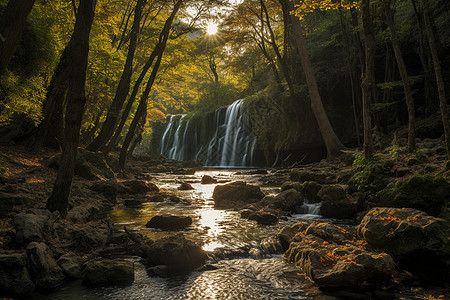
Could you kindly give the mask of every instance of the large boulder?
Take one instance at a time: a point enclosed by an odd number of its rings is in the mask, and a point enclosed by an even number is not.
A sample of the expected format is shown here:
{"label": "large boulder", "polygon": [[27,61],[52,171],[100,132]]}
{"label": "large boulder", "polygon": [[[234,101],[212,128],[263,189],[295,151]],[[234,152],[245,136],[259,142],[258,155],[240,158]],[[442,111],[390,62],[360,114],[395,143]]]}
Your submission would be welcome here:
{"label": "large boulder", "polygon": [[44,241],[44,237],[45,233],[48,229],[49,222],[48,222],[52,215],[48,210],[39,210],[30,210],[25,213],[20,213],[15,216],[13,220],[13,223],[16,230],[16,243],[21,245],[30,243],[34,241],[39,242]]}
{"label": "large boulder", "polygon": [[320,190],[322,186],[319,184],[313,181],[307,181],[302,183],[291,181],[287,181],[286,183],[285,181],[281,187],[282,192],[290,189],[293,188],[302,194],[302,195],[308,203],[316,203],[321,201],[321,199],[317,195]]}
{"label": "large boulder", "polygon": [[297,191],[294,189],[290,189],[280,193],[271,199],[270,199],[268,204],[267,207],[273,209],[278,209],[284,211],[292,212],[296,212],[298,207],[300,207],[303,203],[303,198],[301,194]]}
{"label": "large boulder", "polygon": [[290,244],[293,240],[297,233],[302,232],[309,226],[305,223],[301,222],[293,225],[289,225],[282,228],[275,236],[271,236],[262,240],[260,244],[261,248],[265,251],[269,253],[276,254],[284,253],[288,249]]}
{"label": "large boulder", "polygon": [[26,267],[26,261],[25,257],[21,254],[16,253],[14,254],[0,254],[0,296],[18,296],[23,295],[30,294],[35,290],[35,286]]}
{"label": "large boulder", "polygon": [[81,274],[82,258],[75,254],[71,252],[70,252],[61,256],[57,261],[58,266],[60,267],[67,278],[72,279],[77,279],[81,277]]}
{"label": "large boulder", "polygon": [[177,189],[180,190],[193,190],[194,188],[191,184],[184,182],[183,181]]}
{"label": "large boulder", "polygon": [[447,202],[450,194],[450,184],[447,179],[440,177],[435,177],[427,175],[415,175],[406,180],[397,182],[396,184],[377,193],[377,205],[382,206],[395,207],[399,208],[406,207],[418,209],[434,216],[438,216]]}
{"label": "large boulder", "polygon": [[429,252],[444,256],[450,255],[450,246],[448,238],[450,235],[450,222],[446,220],[433,217],[428,215],[424,212],[409,208],[391,208],[377,207],[370,210],[363,219],[358,227],[358,235],[366,240],[372,246],[395,256],[411,255],[417,252],[421,253],[425,252]]}
{"label": "large boulder", "polygon": [[[206,252],[200,247],[193,242],[187,239],[183,235],[179,234],[177,235],[157,240],[146,248],[146,255],[147,259],[146,264],[147,267],[166,266],[168,267],[164,269],[167,276],[175,275],[189,272],[203,265],[207,257]],[[152,274],[152,271],[147,273]]]}
{"label": "large boulder", "polygon": [[375,253],[372,251],[366,251],[362,244],[352,240],[348,240],[344,243],[338,244],[334,243],[333,239],[324,239],[314,234],[319,231],[320,236],[324,232],[321,230],[314,232],[311,227],[305,231],[296,234],[288,249],[284,254],[284,258],[302,269],[310,279],[314,281],[321,289],[348,289],[352,290],[377,289],[384,284],[390,282],[393,274],[395,273],[395,263],[392,257],[385,253]]}
{"label": "large boulder", "polygon": [[152,218],[146,225],[147,228],[159,228],[168,230],[173,229],[182,229],[192,224],[192,218],[188,216],[163,215],[153,216]]}
{"label": "large boulder", "polygon": [[131,285],[134,281],[134,263],[130,261],[126,260],[116,259],[113,260],[109,259],[95,259],[88,262],[83,272],[83,284],[90,286],[96,287],[101,286],[126,286]]}
{"label": "large boulder", "polygon": [[28,245],[26,250],[29,268],[31,274],[35,281],[37,289],[47,290],[52,289],[61,284],[65,277],[61,269],[56,262],[53,256],[52,251],[43,243],[33,242]]}
{"label": "large boulder", "polygon": [[[101,156],[93,152],[91,152],[81,148],[78,148],[75,166],[75,174],[83,178],[90,180],[100,180],[111,179],[115,177],[115,175],[113,171]],[[52,167],[58,168],[61,155],[59,154],[49,159],[47,166]]]}
{"label": "large boulder", "polygon": [[234,182],[224,185],[219,185],[215,187],[213,194],[213,198],[215,203],[215,207],[221,209],[235,208],[239,208],[247,204],[255,203],[262,199],[264,195],[259,187],[248,184],[244,182]]}
{"label": "large boulder", "polygon": [[213,184],[217,183],[217,180],[211,176],[209,175],[203,175],[201,180],[201,184]]}
{"label": "large boulder", "polygon": [[357,209],[357,201],[352,200],[346,196],[345,191],[339,186],[323,186],[318,193],[318,197],[322,199],[321,204],[320,210],[320,214],[324,217],[328,218],[347,219],[351,219],[356,217]]}

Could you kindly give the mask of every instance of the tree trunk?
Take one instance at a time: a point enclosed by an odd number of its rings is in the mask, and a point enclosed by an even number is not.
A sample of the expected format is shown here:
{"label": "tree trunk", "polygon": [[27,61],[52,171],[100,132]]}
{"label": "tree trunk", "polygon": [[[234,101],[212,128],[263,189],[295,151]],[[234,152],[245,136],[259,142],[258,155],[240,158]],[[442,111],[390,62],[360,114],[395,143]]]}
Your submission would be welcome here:
{"label": "tree trunk", "polygon": [[8,4],[0,22],[0,76],[3,74],[19,43],[26,23],[26,20],[36,0],[9,0]]}
{"label": "tree trunk", "polygon": [[405,64],[404,65],[403,56],[400,47],[393,16],[390,4],[387,0],[383,0],[383,4],[385,12],[386,18],[390,31],[390,36],[397,64],[398,69],[402,80],[406,101],[408,113],[408,152],[412,152],[416,149],[415,138],[415,111],[414,100],[412,95],[410,83]]}
{"label": "tree trunk", "polygon": [[361,0],[361,8],[362,20],[365,44],[365,76],[362,83],[363,99],[363,115],[364,137],[364,150],[365,158],[369,159],[373,156],[374,150],[372,136],[371,106],[375,87],[374,64],[375,48],[376,46],[373,31],[373,25],[370,11],[369,0]]}
{"label": "tree trunk", "polygon": [[66,111],[63,145],[63,150],[59,168],[53,191],[46,204],[47,209],[51,211],[59,211],[62,217],[66,218],[71,185],[74,173],[75,163],[80,134],[82,117],[86,101],[85,90],[86,72],[88,60],[89,46],[89,37],[94,17],[95,5],[96,0],[80,0],[76,22],[73,35],[71,39],[72,43],[68,50],[68,61],[71,66],[69,84],[67,96],[68,101]]}
{"label": "tree trunk", "polygon": [[142,96],[138,107],[122,146],[119,158],[119,164],[122,171],[123,172],[125,165],[129,146],[135,134],[136,129],[139,123],[141,118],[144,117],[144,124],[145,122],[145,116],[147,108],[147,100],[157,74],[167,42],[170,33],[170,29],[173,21],[183,1],[184,0],[178,0],[174,6],[173,10],[171,14],[167,20],[162,31],[161,31],[158,44],[160,45],[159,50],[157,54],[158,57],[156,61],[149,79],[147,83],[146,88]]}
{"label": "tree trunk", "polygon": [[448,159],[450,159],[450,128],[448,116],[447,100],[446,100],[444,79],[443,78],[434,35],[433,28],[432,28],[428,10],[428,1],[422,1],[423,5],[423,11],[426,31],[428,36],[429,44],[433,61],[436,79],[438,90],[440,105],[441,115],[444,129],[444,133],[447,153]]}
{"label": "tree trunk", "polygon": [[115,96],[108,111],[106,119],[98,135],[90,145],[85,149],[92,151],[96,151],[105,145],[114,133],[114,129],[117,123],[121,110],[129,92],[132,72],[133,60],[137,45],[141,16],[144,4],[144,0],[138,0],[136,6],[134,19],[132,27],[130,43],[126,60],[123,72],[117,88]]}
{"label": "tree trunk", "polygon": [[[323,139],[327,149],[327,156],[330,158],[340,155],[344,147],[335,133],[330,123],[323,105],[311,64],[307,51],[306,46],[301,27],[300,21],[297,17],[290,13],[291,24],[296,44],[307,83],[311,101],[311,106],[317,121]],[[294,11],[294,6],[292,2],[288,0],[278,0],[283,5],[287,5],[290,12]]]}
{"label": "tree trunk", "polygon": [[53,74],[46,96],[46,98],[43,104],[43,120],[39,125],[35,145],[35,150],[40,149],[42,145],[44,145],[55,149],[59,149],[63,136],[64,102],[69,83],[70,65],[68,58],[68,51],[72,43],[72,39],[71,39],[61,55],[59,62]]}

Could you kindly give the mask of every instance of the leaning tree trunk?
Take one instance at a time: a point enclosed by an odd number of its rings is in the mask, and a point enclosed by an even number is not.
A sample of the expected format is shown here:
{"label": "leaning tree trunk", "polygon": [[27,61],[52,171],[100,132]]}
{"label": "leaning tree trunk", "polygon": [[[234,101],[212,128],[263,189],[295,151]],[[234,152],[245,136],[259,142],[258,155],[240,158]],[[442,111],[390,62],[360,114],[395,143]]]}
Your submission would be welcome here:
{"label": "leaning tree trunk", "polygon": [[[344,147],[335,133],[330,123],[323,105],[311,64],[306,47],[299,18],[290,13],[291,21],[291,27],[293,31],[301,62],[307,83],[311,101],[311,106],[317,121],[323,139],[327,149],[327,157],[334,157],[340,155]],[[279,0],[282,5],[286,5],[290,12],[294,12],[294,6],[292,2],[288,0]]]}
{"label": "leaning tree trunk", "polygon": [[405,64],[404,65],[403,56],[400,47],[393,16],[390,4],[387,0],[383,0],[383,4],[386,16],[386,20],[390,30],[390,36],[397,64],[398,69],[402,80],[406,101],[408,113],[408,152],[412,152],[416,149],[415,138],[415,109],[414,100],[412,95],[410,83]]}
{"label": "leaning tree trunk", "polygon": [[441,68],[436,45],[433,29],[431,25],[431,21],[429,16],[428,7],[428,2],[422,0],[423,4],[423,11],[425,23],[426,31],[428,36],[429,44],[433,61],[438,91],[442,121],[443,123],[445,140],[448,159],[450,160],[450,128],[448,114],[447,102],[445,92],[445,87],[444,80],[442,75]]}
{"label": "leaning tree trunk", "polygon": [[88,60],[89,46],[89,37],[94,17],[95,6],[96,0],[80,0],[77,17],[76,21],[71,45],[68,50],[68,58],[71,65],[68,91],[67,96],[68,103],[67,103],[65,123],[63,143],[63,151],[57,176],[53,190],[51,195],[47,201],[47,208],[51,211],[59,211],[62,217],[66,217],[67,213],[70,190],[74,173],[75,163],[80,134],[81,125],[84,108],[86,101],[85,90],[86,72]]}
{"label": "leaning tree trunk", "polygon": [[375,86],[374,63],[375,51],[376,46],[373,31],[373,25],[370,13],[369,0],[361,0],[361,8],[362,20],[365,44],[365,76],[362,83],[363,99],[363,116],[364,138],[364,150],[365,158],[369,159],[373,156],[374,150],[372,135],[371,107]]}
{"label": "leaning tree trunk", "polygon": [[106,119],[98,135],[86,149],[92,151],[96,151],[105,145],[114,133],[114,129],[120,116],[120,112],[126,99],[130,89],[132,70],[134,55],[136,50],[139,32],[141,16],[144,4],[144,0],[138,0],[136,6],[134,19],[132,27],[131,36],[128,52],[123,72],[118,85],[115,96],[108,111]]}
{"label": "leaning tree trunk", "polygon": [[0,22],[0,75],[2,75],[5,70],[19,43],[25,26],[26,20],[36,0],[9,0],[8,4]]}
{"label": "leaning tree trunk", "polygon": [[159,69],[164,51],[166,47],[167,41],[170,33],[170,29],[173,21],[183,1],[184,0],[178,0],[174,7],[172,12],[168,19],[167,19],[163,29],[161,32],[158,45],[159,45],[158,57],[153,68],[152,72],[147,83],[146,88],[143,94],[135,115],[131,123],[123,144],[121,150],[119,158],[119,164],[122,171],[123,172],[125,165],[129,147],[141,118],[146,114],[147,106],[147,100],[152,87],[156,78],[157,73]]}
{"label": "leaning tree trunk", "polygon": [[43,112],[42,110],[43,119],[38,127],[35,144],[35,149],[37,150],[43,145],[53,148],[58,149],[62,141],[63,133],[63,120],[64,102],[69,83],[70,64],[68,60],[68,51],[71,46],[71,39],[61,55],[59,62],[53,74],[46,96],[46,98],[43,104]]}

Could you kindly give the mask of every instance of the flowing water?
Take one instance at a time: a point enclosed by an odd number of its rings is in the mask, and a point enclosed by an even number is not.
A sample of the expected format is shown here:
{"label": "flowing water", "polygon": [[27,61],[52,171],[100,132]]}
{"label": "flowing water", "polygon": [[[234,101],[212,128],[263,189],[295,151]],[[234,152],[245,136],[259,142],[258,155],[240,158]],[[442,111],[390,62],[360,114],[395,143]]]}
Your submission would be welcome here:
{"label": "flowing water", "polygon": [[239,100],[226,107],[217,109],[211,116],[207,124],[200,124],[193,122],[184,115],[170,116],[165,130],[160,143],[160,154],[172,159],[183,161],[186,160],[201,161],[207,166],[234,167],[246,167],[254,165],[254,154],[257,142],[256,138],[251,132],[251,125],[248,117],[243,110],[243,100]]}
{"label": "flowing water", "polygon": [[[247,255],[241,257],[225,259],[217,262],[212,262],[218,269],[210,271],[194,272],[188,275],[166,278],[148,277],[143,266],[136,257],[135,262],[135,282],[131,286],[124,288],[104,288],[88,289],[82,286],[78,282],[65,285],[49,295],[36,295],[34,299],[317,299],[321,294],[302,274],[299,269],[283,261],[280,255],[252,258]],[[219,171],[198,172],[194,175],[190,176],[159,174],[152,174],[155,183],[163,190],[176,194],[183,200],[179,203],[163,202],[146,204],[138,208],[120,207],[109,213],[116,227],[120,229],[124,226],[138,230],[143,234],[154,239],[181,232],[198,243],[207,251],[212,251],[218,248],[237,249],[245,249],[246,254],[250,248],[257,248],[261,239],[274,234],[283,226],[301,221],[310,221],[321,218],[317,215],[301,214],[281,220],[276,226],[261,226],[252,221],[240,218],[239,212],[224,210],[216,210],[213,206],[212,193],[215,185],[200,185],[201,177],[205,174],[211,175],[221,182],[241,180],[256,184],[260,175],[238,175],[231,171]],[[193,217],[193,224],[185,230],[175,231],[163,231],[145,228],[145,224],[155,215],[162,214],[187,215]],[[195,189],[191,191],[177,191],[180,181],[189,182]],[[266,194],[279,192],[278,188],[262,188]],[[313,212],[309,207],[305,207],[305,211]]]}

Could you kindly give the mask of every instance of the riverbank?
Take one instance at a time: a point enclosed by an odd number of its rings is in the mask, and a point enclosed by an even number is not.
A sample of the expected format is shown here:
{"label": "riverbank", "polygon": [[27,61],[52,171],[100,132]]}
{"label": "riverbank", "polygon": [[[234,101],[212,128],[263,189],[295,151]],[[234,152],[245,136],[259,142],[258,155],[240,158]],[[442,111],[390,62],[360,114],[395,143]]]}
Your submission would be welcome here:
{"label": "riverbank", "polygon": [[[202,185],[201,180],[207,171],[191,175],[202,168],[193,162],[179,163],[159,157],[141,156],[132,159],[127,170],[128,179],[107,178],[110,171],[96,172],[94,167],[81,175],[75,177],[72,199],[75,205],[66,221],[44,211],[46,195],[50,193],[56,172],[52,153],[33,155],[21,149],[3,149],[2,157],[11,173],[0,186],[3,205],[7,208],[6,216],[1,219],[1,238],[2,258],[9,257],[3,262],[22,266],[19,281],[26,283],[22,291],[30,292],[32,284],[42,291],[48,290],[71,278],[82,278],[89,287],[82,269],[90,265],[90,272],[109,273],[113,261],[122,276],[106,278],[104,282],[93,282],[94,287],[106,284],[126,285],[132,282],[137,266],[135,261],[129,260],[130,254],[145,257],[164,246],[164,240],[156,243],[138,232],[118,230],[103,212],[123,206],[130,211],[139,211],[154,207],[178,207],[177,211],[188,215],[191,208],[205,213],[204,217],[191,212],[194,224],[186,230],[174,231],[189,237],[199,229],[197,244],[202,235],[207,238],[210,227],[199,222],[211,212],[224,212],[232,216],[229,222],[243,222],[238,226],[252,228],[253,246],[213,251],[208,254],[213,264],[210,268],[217,268],[222,258],[239,257],[262,257],[274,250],[299,267],[299,272],[306,275],[324,290],[331,290],[312,274],[318,272],[327,273],[339,263],[351,266],[359,263],[352,251],[369,251],[369,255],[386,254],[393,257],[390,267],[376,274],[375,279],[384,278],[375,287],[387,289],[384,294],[362,292],[366,287],[347,286],[341,282],[336,288],[351,290],[343,294],[335,288],[329,293],[339,297],[368,295],[376,298],[395,297],[418,288],[423,290],[416,295],[437,297],[446,291],[445,284],[436,283],[440,288],[434,292],[423,287],[429,285],[415,271],[405,267],[411,264],[408,259],[419,265],[416,248],[405,256],[397,250],[383,249],[392,242],[379,243],[367,240],[368,225],[360,228],[349,226],[339,227],[359,236],[331,240],[312,227],[324,226],[335,218],[345,218],[347,223],[359,224],[369,210],[387,199],[401,200],[405,191],[412,203],[436,216],[445,218],[448,209],[445,197],[448,171],[438,140],[422,141],[417,164],[411,162],[414,158],[398,149],[388,149],[369,164],[360,164],[354,155],[343,156],[339,161],[310,164],[294,170],[268,170],[267,175],[263,170],[239,171],[228,177],[211,172],[212,177],[222,185],[230,181],[247,181],[256,186],[268,186],[261,197],[246,207],[229,207],[225,210],[216,210],[210,196],[206,202],[197,193]],[[29,263],[37,253],[49,253],[43,245],[50,249],[53,257],[48,260],[57,262],[60,272],[55,267],[47,281],[38,283],[33,274],[33,267]],[[425,249],[427,243],[416,242],[421,234],[417,230],[412,240],[428,254],[434,251],[433,259],[448,266],[448,241],[442,241],[437,232],[424,233],[432,236],[431,248]],[[420,217],[426,220],[432,220],[414,211],[408,211],[409,216],[397,216],[397,210],[371,217],[380,223],[377,232],[382,228],[388,228],[387,235],[406,220]],[[318,223],[311,221],[303,225],[290,215],[300,213],[300,202],[321,202],[321,214],[327,217]],[[144,263],[156,275],[171,276],[171,270],[158,267],[171,264],[172,259]],[[250,214],[272,215],[278,219],[269,218],[274,225],[257,225],[259,218],[247,220]],[[191,249],[201,257],[203,252],[182,238],[176,241],[168,240],[184,249]],[[317,253],[318,264],[300,258],[300,253]],[[89,153],[82,152],[84,166],[99,166],[96,160],[89,161]],[[183,182],[194,186],[195,191],[178,191]],[[286,231],[290,227],[292,237],[281,239],[279,232]],[[415,195],[426,202],[432,201],[433,205],[429,207],[411,197]],[[105,160],[114,175],[114,158]],[[233,226],[226,225],[220,230],[234,232]],[[330,234],[336,227],[327,227],[321,231]],[[280,201],[280,195],[288,193],[299,197],[285,197]],[[263,239],[263,247],[257,247],[264,235],[271,240]],[[243,219],[238,218],[246,210],[250,213]],[[408,186],[419,187],[414,191],[409,191]],[[312,266],[314,271],[308,271],[306,265]],[[78,271],[69,276],[73,267]],[[435,184],[425,189],[423,184]],[[20,280],[26,277],[28,271],[29,281]],[[200,263],[187,268],[195,269]],[[156,231],[163,238],[163,231]],[[205,202],[209,209],[203,209]],[[254,235],[262,227],[261,233]]]}

